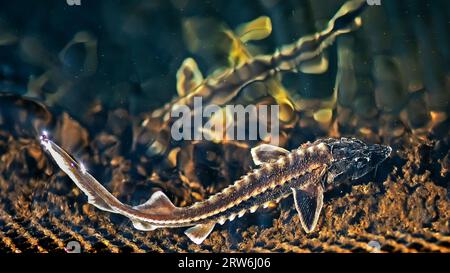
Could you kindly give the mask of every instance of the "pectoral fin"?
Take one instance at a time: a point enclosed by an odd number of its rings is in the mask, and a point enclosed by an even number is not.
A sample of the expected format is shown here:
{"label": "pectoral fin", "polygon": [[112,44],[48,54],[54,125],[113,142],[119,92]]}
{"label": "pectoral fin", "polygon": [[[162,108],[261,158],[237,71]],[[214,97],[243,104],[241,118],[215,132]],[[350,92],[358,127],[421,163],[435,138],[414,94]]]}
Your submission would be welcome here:
{"label": "pectoral fin", "polygon": [[272,26],[270,18],[266,16],[261,16],[256,19],[246,23],[240,25],[235,31],[237,35],[244,43],[248,41],[255,40],[261,40],[267,37],[271,34],[272,30]]}
{"label": "pectoral fin", "polygon": [[255,147],[251,149],[251,152],[253,160],[256,165],[259,165],[265,162],[273,162],[275,161],[281,156],[287,155],[290,152],[280,147],[268,144],[262,144],[260,145]]}
{"label": "pectoral fin", "polygon": [[304,188],[292,188],[294,199],[295,206],[300,218],[303,229],[308,233],[312,232],[317,224],[318,220],[323,204],[323,187],[321,183],[311,184]]}
{"label": "pectoral fin", "polygon": [[185,231],[185,233],[193,242],[197,244],[201,244],[211,232],[216,224],[213,222],[209,222],[211,223],[199,224],[190,228]]}
{"label": "pectoral fin", "polygon": [[227,36],[230,41],[230,46],[228,59],[232,67],[240,66],[252,58],[251,54],[248,51],[246,47],[242,42],[233,32],[229,30],[225,30],[224,33]]}

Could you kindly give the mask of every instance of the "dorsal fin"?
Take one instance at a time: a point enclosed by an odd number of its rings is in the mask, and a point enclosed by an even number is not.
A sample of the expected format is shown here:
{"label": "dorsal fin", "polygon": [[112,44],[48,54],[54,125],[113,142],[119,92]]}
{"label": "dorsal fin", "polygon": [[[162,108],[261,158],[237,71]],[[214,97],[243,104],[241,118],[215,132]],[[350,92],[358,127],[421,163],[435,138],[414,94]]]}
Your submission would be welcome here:
{"label": "dorsal fin", "polygon": [[141,212],[151,214],[163,214],[165,215],[170,214],[177,208],[162,191],[158,191],[153,194],[148,201],[140,205],[132,207],[135,209],[140,211]]}
{"label": "dorsal fin", "polygon": [[322,209],[323,203],[323,187],[321,183],[316,183],[314,184],[310,184],[303,188],[297,188],[299,189],[292,188],[294,198],[294,202],[295,206],[300,218],[302,226],[306,233],[312,232],[317,224],[320,213]]}
{"label": "dorsal fin", "polygon": [[176,75],[177,79],[177,91],[179,96],[184,96],[193,91],[196,87],[202,83],[203,79],[203,75],[199,69],[197,64],[194,59],[190,58],[186,58],[178,70]]}
{"label": "dorsal fin", "polygon": [[259,165],[265,162],[267,163],[276,161],[280,156],[284,156],[290,153],[286,150],[280,147],[268,144],[262,144],[260,145],[255,147],[251,149],[251,152],[253,160],[256,165]]}

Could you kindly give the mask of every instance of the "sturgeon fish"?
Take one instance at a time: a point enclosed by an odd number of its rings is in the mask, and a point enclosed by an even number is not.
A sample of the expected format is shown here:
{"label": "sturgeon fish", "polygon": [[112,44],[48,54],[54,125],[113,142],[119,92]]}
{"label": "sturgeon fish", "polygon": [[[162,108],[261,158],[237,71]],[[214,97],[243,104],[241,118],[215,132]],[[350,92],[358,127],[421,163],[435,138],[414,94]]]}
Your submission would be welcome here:
{"label": "sturgeon fish", "polygon": [[390,155],[392,149],[388,146],[373,144],[367,144],[355,138],[344,138],[336,139],[332,138],[320,139],[312,143],[305,143],[297,149],[290,151],[266,143],[253,148],[251,152],[255,165],[259,166],[228,187],[204,201],[196,203],[188,207],[176,207],[162,191],[155,192],[146,203],[136,206],[131,206],[123,203],[114,196],[91,175],[87,171],[83,165],[78,163],[66,152],[44,134],[41,138],[41,143],[58,165],[88,197],[89,203],[102,210],[123,215],[129,218],[136,229],[146,231],[154,230],[158,228],[190,227],[184,232],[194,243],[201,244],[211,232],[216,224],[223,224],[227,221],[232,221],[237,217],[241,217],[248,212],[254,213],[259,207],[264,207],[273,201],[279,201],[293,194],[295,207],[300,218],[301,225],[306,233],[312,232],[316,227],[323,204],[323,195],[325,191],[335,188],[342,183],[357,179],[373,170]]}
{"label": "sturgeon fish", "polygon": [[194,77],[200,73],[195,62],[189,68],[196,67],[187,74],[191,74],[190,90],[185,90],[184,95],[176,98],[159,109],[152,112],[150,117],[144,119],[135,136],[134,145],[142,145],[147,147],[151,154],[163,153],[168,145],[167,132],[174,121],[171,115],[172,111],[181,105],[185,105],[192,109],[192,113],[196,113],[193,100],[197,97],[202,97],[203,108],[209,105],[225,105],[238,95],[246,86],[258,81],[266,81],[279,73],[284,72],[322,73],[327,67],[327,62],[323,54],[326,49],[332,45],[338,36],[354,31],[362,25],[360,15],[367,6],[367,2],[363,0],[352,0],[345,3],[330,20],[325,29],[316,33],[302,37],[293,43],[282,47],[273,54],[248,57],[245,62],[225,70],[221,73],[211,75],[198,83],[200,76]]}

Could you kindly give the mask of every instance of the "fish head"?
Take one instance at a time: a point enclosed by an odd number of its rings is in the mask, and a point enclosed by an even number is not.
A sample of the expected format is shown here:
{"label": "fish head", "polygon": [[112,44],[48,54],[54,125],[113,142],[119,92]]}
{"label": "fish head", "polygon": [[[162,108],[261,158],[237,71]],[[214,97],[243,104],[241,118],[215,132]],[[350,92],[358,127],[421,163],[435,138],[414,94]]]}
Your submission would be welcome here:
{"label": "fish head", "polygon": [[360,178],[376,168],[383,161],[390,156],[392,149],[391,147],[385,145],[375,144],[367,144],[360,140],[353,138],[343,138],[339,139],[330,140],[328,144],[333,159],[331,164],[328,169],[326,180],[327,184],[335,186],[343,182],[346,182]]}

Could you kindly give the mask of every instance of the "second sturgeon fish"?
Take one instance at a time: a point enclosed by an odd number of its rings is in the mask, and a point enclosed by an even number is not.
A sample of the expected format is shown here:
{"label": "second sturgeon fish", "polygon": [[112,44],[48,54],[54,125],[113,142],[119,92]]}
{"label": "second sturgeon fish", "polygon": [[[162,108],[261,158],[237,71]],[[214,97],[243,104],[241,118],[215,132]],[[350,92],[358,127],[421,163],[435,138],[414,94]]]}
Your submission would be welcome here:
{"label": "second sturgeon fish", "polygon": [[88,197],[88,202],[102,210],[120,214],[129,218],[137,229],[147,231],[159,228],[191,227],[184,232],[192,241],[198,244],[202,243],[217,223],[223,224],[228,220],[232,221],[237,217],[241,217],[248,212],[255,212],[257,208],[267,205],[270,201],[278,201],[292,194],[294,198],[294,203],[300,218],[303,229],[309,233],[315,229],[323,204],[323,192],[332,189],[344,182],[353,180],[361,177],[377,167],[384,160],[391,154],[391,147],[376,144],[370,145],[353,138],[346,138],[336,139],[330,138],[317,140],[313,143],[307,143],[290,152],[280,147],[265,144],[255,147],[251,151],[255,164],[260,166],[238,180],[232,185],[202,202],[196,203],[189,207],[176,207],[162,191],[154,193],[148,201],[138,206],[130,206],[122,203],[102,186],[96,179],[87,172],[83,165],[78,163],[44,134],[41,138],[41,143],[51,155],[58,165]]}
{"label": "second sturgeon fish", "polygon": [[[143,145],[149,148],[149,154],[159,154],[165,152],[168,145],[168,136],[171,126],[176,119],[171,116],[173,110],[181,106],[188,106],[194,116],[198,111],[195,106],[195,98],[202,97],[202,107],[213,105],[224,106],[238,95],[243,88],[254,82],[261,81],[266,81],[275,75],[282,72],[296,72],[301,71],[309,73],[322,73],[327,67],[323,54],[326,48],[333,44],[338,36],[351,32],[359,28],[363,24],[360,15],[367,6],[366,0],[353,0],[347,2],[342,6],[328,23],[326,28],[322,31],[302,37],[292,44],[284,46],[271,55],[260,55],[250,58],[246,62],[217,74],[211,75],[190,90],[183,96],[175,99],[161,108],[153,112],[150,117],[146,117],[136,132],[134,145]],[[192,76],[199,72],[189,71]]]}

